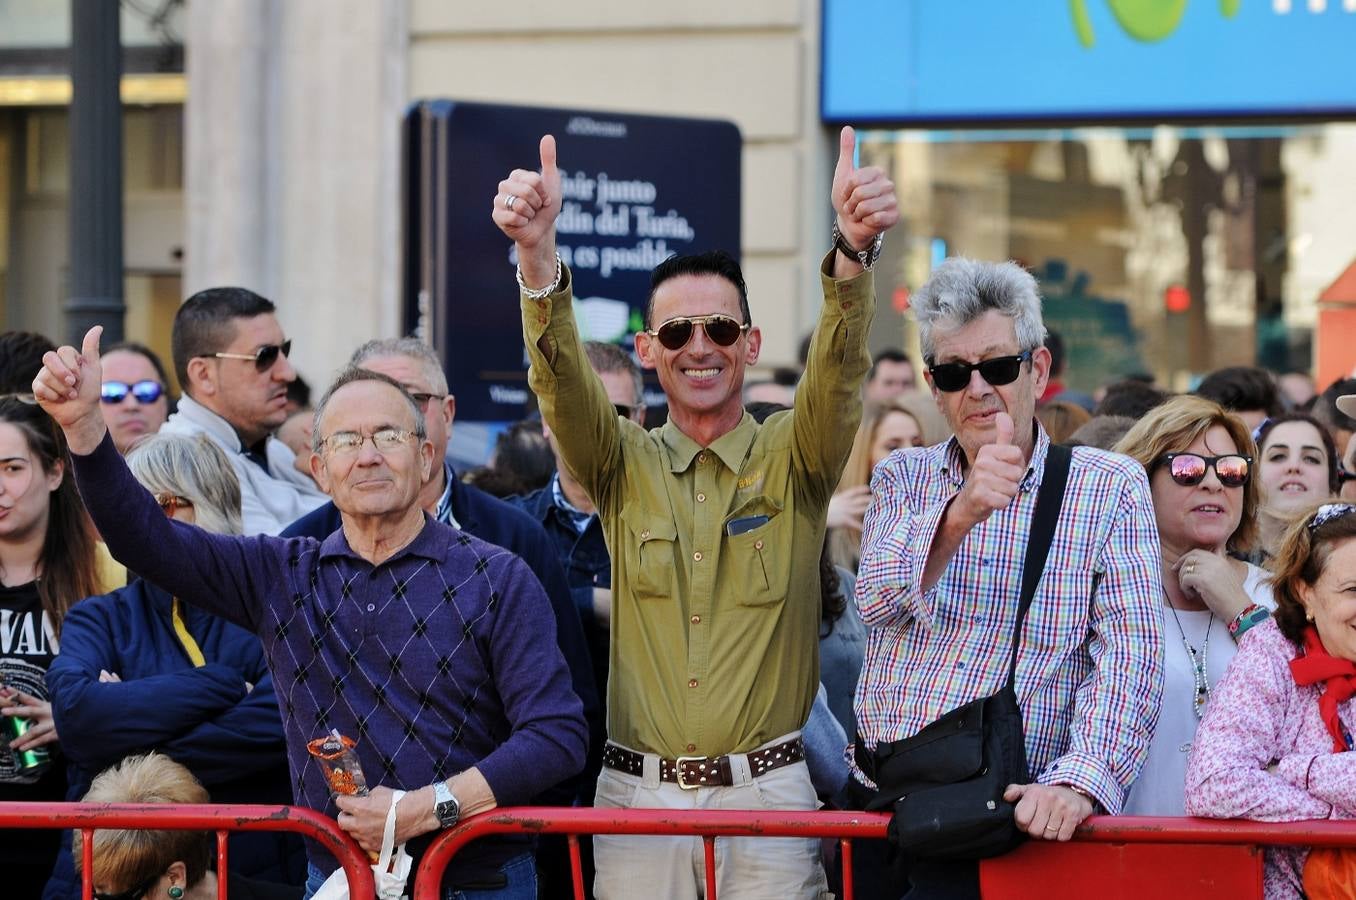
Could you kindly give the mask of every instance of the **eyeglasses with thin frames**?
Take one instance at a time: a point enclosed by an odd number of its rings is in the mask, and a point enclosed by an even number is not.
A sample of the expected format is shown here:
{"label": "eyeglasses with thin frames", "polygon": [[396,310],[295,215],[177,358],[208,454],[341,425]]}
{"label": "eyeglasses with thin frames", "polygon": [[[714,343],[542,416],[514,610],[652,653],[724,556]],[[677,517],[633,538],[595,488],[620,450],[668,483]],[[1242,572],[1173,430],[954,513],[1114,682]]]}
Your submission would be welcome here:
{"label": "eyeglasses with thin frames", "polygon": [[260,346],[251,354],[224,352],[216,352],[210,355],[221,359],[234,359],[254,362],[257,371],[264,372],[271,368],[280,356],[289,358],[292,340],[284,340],[281,344],[271,344]]}
{"label": "eyeglasses with thin frames", "polygon": [[322,451],[330,455],[340,457],[353,455],[357,453],[366,441],[370,439],[378,452],[384,454],[393,452],[398,449],[412,438],[420,437],[415,432],[392,428],[382,428],[369,435],[348,431],[334,433],[321,442]]}

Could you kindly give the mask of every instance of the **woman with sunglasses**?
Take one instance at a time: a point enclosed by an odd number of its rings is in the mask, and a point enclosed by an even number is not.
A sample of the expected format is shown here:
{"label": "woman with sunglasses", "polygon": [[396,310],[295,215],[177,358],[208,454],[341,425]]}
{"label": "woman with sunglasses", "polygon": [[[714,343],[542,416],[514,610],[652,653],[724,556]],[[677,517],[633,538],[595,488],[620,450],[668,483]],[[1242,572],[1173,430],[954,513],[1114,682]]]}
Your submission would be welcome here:
{"label": "woman with sunglasses", "polygon": [[[64,799],[66,788],[65,764],[58,755],[58,735],[44,678],[56,655],[67,612],[82,598],[101,591],[96,561],[95,537],[67,467],[66,446],[59,429],[28,395],[0,395],[0,611],[6,626],[0,630],[0,715],[5,726],[0,743],[0,801],[51,801]],[[7,896],[37,898],[57,856],[58,831],[32,829],[7,831],[0,845],[0,864]]]}
{"label": "woman with sunglasses", "polygon": [[[1356,505],[1331,502],[1310,511],[1289,527],[1273,563],[1274,621],[1262,623],[1242,642],[1197,734],[1186,777],[1186,812],[1191,815],[1276,822],[1323,819],[1356,820],[1356,772],[1351,733],[1356,732],[1356,615]],[[1316,850],[1300,847],[1273,847],[1265,851],[1264,894],[1269,900],[1283,898],[1351,896],[1350,892],[1321,890],[1335,881],[1353,884],[1350,851]]]}
{"label": "woman with sunglasses", "polygon": [[[123,589],[84,601],[68,617],[61,652],[46,675],[52,703],[70,765],[68,800],[79,799],[95,774],[130,753],[156,748],[186,766],[211,789],[218,802],[289,803],[282,721],[260,642],[251,632],[183,603],[149,582],[137,580]],[[188,437],[163,433],[140,440],[126,458],[136,479],[151,492],[169,517],[221,534],[241,533],[240,486],[226,453],[206,436]],[[280,834],[246,833],[231,837],[232,871],[299,885],[305,874],[299,841]],[[81,892],[68,851],[68,836],[43,898],[47,900],[76,900]]]}
{"label": "woman with sunglasses", "polygon": [[[215,900],[219,895],[218,877],[209,865],[215,854],[215,837],[212,833],[178,830],[144,830],[100,829],[93,832],[92,865],[93,899],[103,900]],[[203,804],[214,800],[188,769],[164,755],[155,752],[127,758],[97,775],[83,798],[84,802],[150,804]],[[298,889],[258,882],[232,872],[227,879],[228,900],[294,900],[301,895]],[[82,834],[75,837],[76,860],[81,858]]]}
{"label": "woman with sunglasses", "polygon": [[1336,449],[1328,431],[1308,414],[1295,412],[1283,414],[1265,421],[1255,433],[1259,454],[1257,473],[1261,494],[1258,514],[1259,538],[1249,560],[1265,567],[1278,550],[1286,530],[1297,515],[1312,509],[1314,505],[1337,495],[1339,488],[1339,467]]}
{"label": "woman with sunglasses", "polygon": [[102,396],[104,417],[117,449],[125,455],[135,442],[146,435],[157,433],[169,415],[169,399],[167,393],[168,376],[161,361],[149,348],[133,341],[116,344],[103,354],[103,373]]}
{"label": "woman with sunglasses", "polygon": [[1164,644],[1164,689],[1159,718],[1141,774],[1130,790],[1123,812],[1134,815],[1183,816],[1185,771],[1196,729],[1243,633],[1268,616],[1272,603],[1264,571],[1229,554],[1248,550],[1255,535],[1258,486],[1252,476],[1253,443],[1244,423],[1215,403],[1196,396],[1176,396],[1143,417],[1114,448],[1143,464],[1149,477],[1161,552]]}

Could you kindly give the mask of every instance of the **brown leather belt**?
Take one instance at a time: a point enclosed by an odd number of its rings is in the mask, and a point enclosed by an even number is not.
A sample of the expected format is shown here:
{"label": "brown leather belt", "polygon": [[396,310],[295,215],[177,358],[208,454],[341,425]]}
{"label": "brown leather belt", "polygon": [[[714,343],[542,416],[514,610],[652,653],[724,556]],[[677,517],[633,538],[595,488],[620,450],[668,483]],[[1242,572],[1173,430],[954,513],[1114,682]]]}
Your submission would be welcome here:
{"label": "brown leather belt", "polygon": [[[680,757],[676,760],[660,758],[660,780],[676,784],[685,789],[695,789],[699,787],[730,786],[735,784],[730,755],[715,757]],[[779,744],[737,756],[746,756],[750,773],[755,778],[782,767],[803,761],[805,757],[804,746],[800,736]],[[643,778],[644,755],[609,742],[605,746],[602,763],[609,768]]]}

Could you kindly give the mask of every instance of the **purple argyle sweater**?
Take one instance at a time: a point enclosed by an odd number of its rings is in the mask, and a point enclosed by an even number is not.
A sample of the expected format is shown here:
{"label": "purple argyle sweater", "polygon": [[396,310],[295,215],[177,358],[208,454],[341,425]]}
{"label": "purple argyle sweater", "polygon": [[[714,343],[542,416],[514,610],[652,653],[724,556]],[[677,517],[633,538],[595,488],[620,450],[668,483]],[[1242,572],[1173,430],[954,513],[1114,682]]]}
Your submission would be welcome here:
{"label": "purple argyle sweater", "polygon": [[[581,704],[555,640],[553,615],[539,582],[517,555],[430,519],[412,543],[375,568],[350,549],[341,530],[325,539],[221,536],[168,519],[129,472],[109,437],[90,456],[73,456],[78,485],[96,525],[117,561],[182,599],[253,631],[262,639],[282,712],[295,802],[334,816],[337,812],[320,769],[305,744],[335,728],[354,739],[368,784],[413,790],[476,765],[501,806],[519,804],[582,769],[587,737]],[[338,864],[314,843],[308,846],[312,862],[327,873]]]}

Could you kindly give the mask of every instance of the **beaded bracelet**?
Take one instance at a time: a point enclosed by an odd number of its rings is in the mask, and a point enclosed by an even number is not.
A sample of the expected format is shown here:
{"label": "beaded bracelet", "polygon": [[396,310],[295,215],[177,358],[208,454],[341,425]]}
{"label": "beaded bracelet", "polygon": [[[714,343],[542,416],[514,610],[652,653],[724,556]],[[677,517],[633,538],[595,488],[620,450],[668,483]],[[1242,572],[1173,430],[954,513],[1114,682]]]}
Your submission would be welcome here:
{"label": "beaded bracelet", "polygon": [[528,288],[523,279],[521,264],[516,268],[516,281],[525,298],[532,300],[541,300],[554,293],[559,289],[562,277],[562,261],[558,252],[555,257],[556,266],[554,280],[547,286],[536,289]]}
{"label": "beaded bracelet", "polygon": [[1244,608],[1233,620],[1228,626],[1228,630],[1235,641],[1241,638],[1246,631],[1269,618],[1271,614],[1270,610],[1257,604],[1253,603]]}

